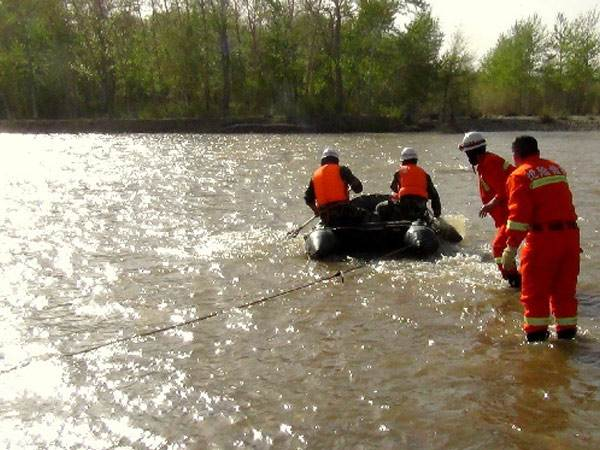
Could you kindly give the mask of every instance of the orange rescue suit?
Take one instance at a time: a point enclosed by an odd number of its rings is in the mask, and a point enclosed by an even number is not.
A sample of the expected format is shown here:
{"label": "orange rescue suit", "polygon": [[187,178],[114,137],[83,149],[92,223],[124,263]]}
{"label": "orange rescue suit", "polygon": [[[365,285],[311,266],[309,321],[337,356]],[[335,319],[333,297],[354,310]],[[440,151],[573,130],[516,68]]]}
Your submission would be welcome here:
{"label": "orange rescue suit", "polygon": [[399,191],[393,194],[393,198],[397,200],[408,195],[421,197],[427,200],[429,196],[428,193],[427,173],[421,168],[415,164],[400,165],[399,174]]}
{"label": "orange rescue suit", "polygon": [[317,207],[320,208],[332,203],[345,202],[349,201],[349,197],[347,185],[341,177],[340,168],[339,164],[331,163],[320,166],[314,173],[312,179],[316,200]]}
{"label": "orange rescue suit", "polygon": [[501,257],[507,241],[506,223],[508,216],[508,212],[506,184],[509,175],[514,171],[515,167],[501,157],[493,153],[485,152],[477,166],[477,170],[479,178],[480,197],[484,205],[491,201],[492,199],[496,198],[500,201],[489,213],[493,220],[497,231],[492,243],[492,254],[501,271],[504,276],[508,275],[500,266]]}
{"label": "orange rescue suit", "polygon": [[516,168],[498,155],[492,153],[486,152],[477,166],[477,170],[479,177],[480,196],[483,204],[487,204],[495,197],[499,199],[499,203],[490,212],[497,228],[505,224],[508,216],[506,182],[510,174]]}
{"label": "orange rescue suit", "polygon": [[517,248],[524,238],[525,244],[521,252],[521,272],[522,276],[521,299],[525,309],[525,319],[524,330],[528,333],[546,330],[551,321],[551,312],[556,320],[557,331],[577,327],[577,313],[576,287],[580,264],[580,236],[576,222],[577,218],[573,204],[572,195],[568,185],[565,171],[555,162],[535,156],[526,159],[510,176],[507,182],[509,215],[507,225],[509,247]]}

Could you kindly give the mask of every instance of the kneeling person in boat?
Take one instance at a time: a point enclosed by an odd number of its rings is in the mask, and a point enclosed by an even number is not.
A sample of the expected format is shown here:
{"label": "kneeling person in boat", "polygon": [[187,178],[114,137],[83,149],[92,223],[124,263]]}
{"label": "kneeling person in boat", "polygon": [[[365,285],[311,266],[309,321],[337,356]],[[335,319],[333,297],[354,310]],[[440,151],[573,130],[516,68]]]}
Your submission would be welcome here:
{"label": "kneeling person in boat", "polygon": [[422,168],[417,165],[418,159],[416,151],[408,147],[403,149],[401,156],[402,163],[399,170],[395,173],[390,187],[393,193],[388,201],[377,204],[376,211],[382,220],[416,220],[425,218],[427,211],[427,201],[431,199],[431,205],[435,218],[441,217],[441,204],[439,195],[430,177]]}
{"label": "kneeling person in boat", "polygon": [[304,197],[306,203],[313,211],[315,215],[319,215],[323,223],[329,226],[348,225],[361,222],[367,211],[349,204],[349,188],[356,193],[362,192],[363,188],[361,181],[356,177],[348,167],[339,165],[339,154],[337,150],[328,147],[322,154],[321,166],[314,172]]}

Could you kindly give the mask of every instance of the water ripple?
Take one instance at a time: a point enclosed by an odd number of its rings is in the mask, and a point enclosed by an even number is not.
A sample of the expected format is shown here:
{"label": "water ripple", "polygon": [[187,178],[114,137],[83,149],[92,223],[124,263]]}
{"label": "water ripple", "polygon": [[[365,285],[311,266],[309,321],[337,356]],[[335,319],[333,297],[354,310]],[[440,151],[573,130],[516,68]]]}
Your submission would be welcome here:
{"label": "water ripple", "polygon": [[[598,448],[599,381],[597,275],[600,268],[597,233],[599,191],[594,187],[597,171],[595,134],[579,134],[579,162],[574,163],[572,185],[582,222],[584,254],[579,289],[581,339],[576,342],[526,346],[521,333],[522,310],[516,293],[501,281],[488,251],[493,225],[476,217],[479,205],[476,180],[454,149],[459,136],[418,134],[390,135],[51,135],[1,135],[0,183],[0,370],[15,369],[0,375],[0,446],[4,448],[408,448],[483,448],[534,447],[550,438],[556,447]],[[340,147],[343,161],[363,180],[366,192],[386,192],[402,146],[412,145],[422,150],[422,162],[438,186],[447,218],[466,238],[460,246],[443,246],[440,256],[426,260],[371,260],[363,270],[292,293],[249,309],[235,309],[242,303],[304,285],[364,261],[350,259],[321,263],[306,260],[301,238],[286,239],[286,232],[311,216],[301,197],[324,146]],[[214,318],[142,338],[132,339],[71,358],[59,355],[210,314],[225,310]],[[572,139],[557,132],[540,134],[550,157],[564,158],[557,150]],[[488,142],[505,156],[511,133],[492,133]]]}

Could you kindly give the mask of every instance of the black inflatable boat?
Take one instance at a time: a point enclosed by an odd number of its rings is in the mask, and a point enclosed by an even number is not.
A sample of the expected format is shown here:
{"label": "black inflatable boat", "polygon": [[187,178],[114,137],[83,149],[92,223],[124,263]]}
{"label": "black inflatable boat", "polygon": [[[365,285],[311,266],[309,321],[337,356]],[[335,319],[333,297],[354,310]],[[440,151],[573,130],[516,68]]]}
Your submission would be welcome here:
{"label": "black inflatable boat", "polygon": [[[308,255],[311,259],[326,259],[338,256],[353,255],[382,255],[386,254],[419,257],[425,257],[433,254],[439,249],[440,237],[455,243],[463,239],[450,225],[444,224],[451,229],[444,230],[440,223],[429,218],[416,221],[380,221],[374,214],[370,219],[360,224],[349,226],[327,227],[322,224],[317,225],[305,238],[305,248]],[[386,200],[388,196],[377,194],[358,196],[352,201],[355,206],[359,206],[373,212],[378,202]]]}

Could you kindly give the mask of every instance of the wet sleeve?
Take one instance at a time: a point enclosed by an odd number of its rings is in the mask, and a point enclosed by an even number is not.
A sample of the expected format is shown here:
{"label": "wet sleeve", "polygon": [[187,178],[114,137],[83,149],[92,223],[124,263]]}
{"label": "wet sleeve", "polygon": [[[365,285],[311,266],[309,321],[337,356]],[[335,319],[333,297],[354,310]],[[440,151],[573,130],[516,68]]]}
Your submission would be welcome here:
{"label": "wet sleeve", "polygon": [[305,192],[304,198],[307,205],[312,206],[316,205],[315,204],[316,197],[315,196],[314,188],[312,180],[311,180]]}
{"label": "wet sleeve", "polygon": [[532,218],[532,204],[531,191],[529,187],[530,182],[526,175],[521,174],[517,176],[510,176],[507,181],[508,205],[508,210],[507,233],[508,234],[507,245],[515,248],[519,246],[521,242],[525,237],[530,227]]}
{"label": "wet sleeve", "polygon": [[392,182],[390,186],[391,191],[397,193],[400,189],[399,173],[397,171],[394,175]]}
{"label": "wet sleeve", "polygon": [[428,195],[431,202],[432,209],[435,217],[441,216],[441,203],[439,195],[429,175],[427,175],[427,185]]}
{"label": "wet sleeve", "polygon": [[362,183],[351,171],[348,167],[342,166],[340,169],[340,174],[343,180],[349,185],[353,192],[357,193],[361,193],[363,189]]}

